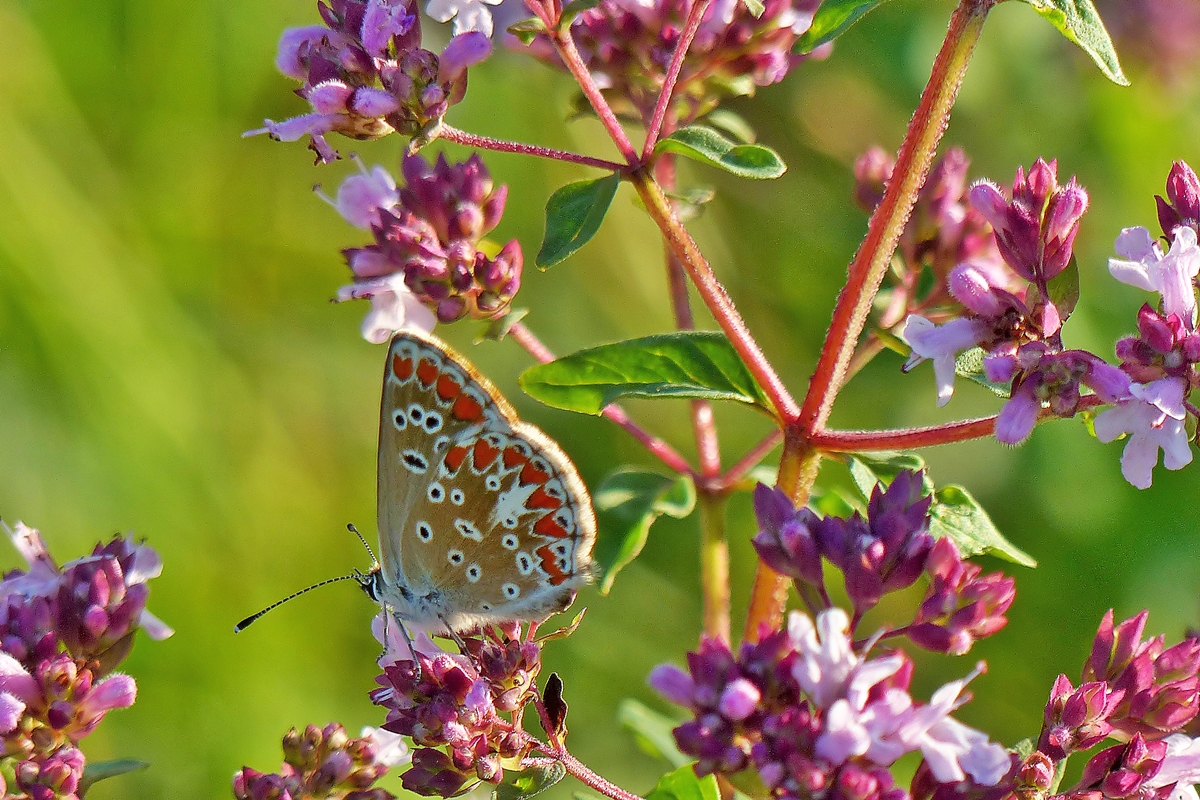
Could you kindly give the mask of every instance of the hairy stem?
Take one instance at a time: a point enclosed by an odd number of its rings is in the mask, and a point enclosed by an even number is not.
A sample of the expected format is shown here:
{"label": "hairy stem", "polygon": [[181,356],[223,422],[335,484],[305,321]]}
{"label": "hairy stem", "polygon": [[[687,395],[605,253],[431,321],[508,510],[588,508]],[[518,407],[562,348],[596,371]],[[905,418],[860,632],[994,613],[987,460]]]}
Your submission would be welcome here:
{"label": "hairy stem", "polygon": [[871,215],[867,233],[849,269],[848,281],[839,296],[828,332],[798,418],[794,424],[807,436],[821,430],[828,418],[877,291],[930,168],[975,45],[978,40],[986,17],[995,0],[961,0],[951,18],[947,34],[933,65],[930,77],[897,156],[893,177],[888,183],[883,197]]}
{"label": "hairy stem", "polygon": [[589,72],[578,50],[568,28],[550,30],[549,35],[560,57],[579,85],[621,154],[631,166],[638,163],[637,153],[615,114]]}
{"label": "hairy stem", "polygon": [[824,430],[810,438],[812,446],[824,452],[848,453],[920,448],[987,437],[993,434],[997,417],[993,416],[926,427],[873,431],[846,431]]}
{"label": "hairy stem", "polygon": [[504,140],[466,132],[444,124],[439,129],[438,138],[469,147],[504,152],[521,154],[579,164],[617,172],[625,169],[626,165],[602,159],[546,147]]}
{"label": "hairy stem", "polygon": [[532,743],[535,749],[562,763],[568,773],[595,791],[614,800],[644,800],[639,796],[617,786],[594,772],[576,758],[566,749],[565,745],[554,746],[540,741],[532,736],[525,734]]}
{"label": "hairy stem", "polygon": [[660,186],[643,168],[630,172],[630,179],[652,218],[658,225],[670,249],[678,259],[696,287],[702,299],[770,400],[778,415],[784,420],[792,420],[798,412],[798,406],[768,361],[696,243],[674,214]]}
{"label": "hairy stem", "polygon": [[703,616],[704,630],[707,635],[729,644],[731,635],[729,550],[725,527],[726,495],[702,491],[699,495],[700,519],[702,530],[701,555],[701,584],[703,599]]}
{"label": "hairy stem", "polygon": [[[630,419],[627,413],[619,405],[613,404],[606,407],[601,414],[624,429],[670,469],[675,472],[688,475],[694,479],[698,477],[696,472],[683,456],[662,439],[651,434]],[[525,326],[518,321],[509,331],[509,335],[537,360],[542,364],[555,360],[555,355]]]}
{"label": "hairy stem", "polygon": [[642,156],[643,161],[649,160],[658,141],[684,61],[704,16],[713,0],[695,0],[689,11],[683,30],[679,38],[652,116],[648,126]]}

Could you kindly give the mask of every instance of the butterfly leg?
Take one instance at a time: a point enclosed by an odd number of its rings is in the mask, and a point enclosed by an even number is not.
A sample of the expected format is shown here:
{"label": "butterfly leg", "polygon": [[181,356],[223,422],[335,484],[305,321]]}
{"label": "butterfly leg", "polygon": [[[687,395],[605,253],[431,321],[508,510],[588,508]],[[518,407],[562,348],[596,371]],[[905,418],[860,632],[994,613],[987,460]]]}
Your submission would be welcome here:
{"label": "butterfly leg", "polygon": [[422,677],[422,668],[413,639],[411,635],[400,616],[393,611],[392,613],[403,638],[411,653],[411,659],[415,666],[415,675],[414,680],[420,681]]}
{"label": "butterfly leg", "polygon": [[467,655],[467,647],[465,642],[455,629],[449,625],[444,615],[439,614],[438,617],[444,625],[449,636],[456,644],[462,654]]}

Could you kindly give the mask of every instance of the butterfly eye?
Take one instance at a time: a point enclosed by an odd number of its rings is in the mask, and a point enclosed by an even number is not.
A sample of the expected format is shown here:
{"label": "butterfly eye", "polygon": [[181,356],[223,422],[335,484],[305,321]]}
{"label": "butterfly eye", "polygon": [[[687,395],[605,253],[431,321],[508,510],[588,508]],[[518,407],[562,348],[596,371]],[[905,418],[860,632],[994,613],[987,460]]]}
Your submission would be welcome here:
{"label": "butterfly eye", "polygon": [[429,523],[422,521],[416,524],[416,531],[419,539],[424,542],[428,542],[432,540],[433,536],[433,531]]}
{"label": "butterfly eye", "polygon": [[511,583],[507,583],[502,586],[502,591],[506,598],[510,599],[514,599],[518,597],[520,593],[520,588],[516,585]]}
{"label": "butterfly eye", "polygon": [[493,475],[486,478],[485,485],[490,491],[499,491],[501,484],[500,480],[498,476]]}
{"label": "butterfly eye", "polygon": [[441,484],[435,482],[430,485],[427,490],[427,495],[430,501],[437,503],[439,503],[445,498],[445,493]]}
{"label": "butterfly eye", "polygon": [[509,533],[502,536],[501,543],[504,548],[510,550],[516,550],[519,545],[518,537],[514,534]]}
{"label": "butterfly eye", "polygon": [[469,582],[474,583],[478,581],[481,576],[481,570],[478,564],[470,564],[466,570],[466,576]]}
{"label": "butterfly eye", "polygon": [[491,611],[492,607],[489,603],[481,603],[479,606],[480,611],[487,612]]}
{"label": "butterfly eye", "polygon": [[401,462],[411,471],[418,474],[423,474],[428,468],[428,461],[422,454],[415,450],[411,449],[405,449],[401,455]]}
{"label": "butterfly eye", "polygon": [[407,427],[408,423],[405,413],[402,411],[398,410],[394,412],[392,417],[394,426],[399,430],[403,430]]}
{"label": "butterfly eye", "polygon": [[452,549],[447,551],[447,555],[448,561],[452,564],[457,565],[462,563],[464,559],[464,553],[460,550]]}
{"label": "butterfly eye", "polygon": [[443,435],[436,438],[434,442],[433,449],[434,453],[441,453],[447,448],[450,442],[449,437]]}
{"label": "butterfly eye", "polygon": [[503,520],[502,524],[507,528],[511,529],[515,529],[518,524],[517,518],[513,516],[509,516]]}
{"label": "butterfly eye", "polygon": [[465,495],[461,489],[455,488],[450,491],[450,499],[453,504],[458,505],[462,505],[465,501]]}
{"label": "butterfly eye", "polygon": [[522,552],[517,554],[516,559],[518,570],[522,575],[529,575],[533,570],[534,565],[531,556],[527,553]]}
{"label": "butterfly eye", "polygon": [[425,416],[425,412],[422,407],[414,403],[409,406],[407,411],[409,419],[415,424],[421,424]]}
{"label": "butterfly eye", "polygon": [[430,433],[435,433],[441,429],[443,424],[443,419],[441,415],[433,410],[425,413],[423,424],[424,429]]}

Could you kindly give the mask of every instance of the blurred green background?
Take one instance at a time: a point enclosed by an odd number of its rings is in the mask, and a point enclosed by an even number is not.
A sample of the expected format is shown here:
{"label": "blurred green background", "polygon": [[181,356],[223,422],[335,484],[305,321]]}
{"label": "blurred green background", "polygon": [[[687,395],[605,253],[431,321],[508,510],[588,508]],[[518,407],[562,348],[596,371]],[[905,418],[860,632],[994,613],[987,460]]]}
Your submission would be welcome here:
{"label": "blurred green background", "polygon": [[[327,302],[347,276],[337,250],[366,241],[309,191],[317,181],[332,189],[353,167],[347,162],[315,170],[303,146],[240,138],[241,131],[303,110],[271,63],[280,29],[317,20],[310,0],[0,0],[0,511],[37,527],[63,561],[118,531],[134,531],[161,551],[166,566],[149,606],[178,632],[167,642],[140,641],[126,667],[140,685],[137,705],[112,714],[84,746],[89,758],[140,757],[153,768],[97,787],[94,798],[223,798],[236,768],[278,769],[280,737],[289,726],[340,720],[353,729],[383,717],[368,701],[377,647],[367,630],[373,607],[349,585],[296,601],[235,638],[233,622],[300,586],[368,563],[345,523],[373,532],[380,349],[357,335],[365,305]],[[962,482],[984,502],[1003,531],[1042,562],[1038,571],[1017,570],[1018,594],[1008,629],[961,660],[917,655],[919,696],[986,657],[992,668],[960,716],[1007,743],[1037,732],[1046,691],[1060,670],[1076,678],[1097,621],[1110,605],[1122,616],[1150,608],[1150,628],[1175,640],[1200,619],[1195,470],[1156,472],[1153,489],[1138,493],[1119,476],[1120,445],[1101,446],[1071,421],[1045,425],[1019,450],[984,441],[927,452],[935,480]],[[851,160],[871,143],[897,147],[953,5],[946,0],[897,0],[874,13],[842,40],[831,60],[799,68],[787,81],[735,105],[791,166],[782,180],[754,185],[684,167],[683,180],[715,183],[719,198],[693,228],[774,363],[795,391],[802,390],[865,217],[851,204]],[[1173,158],[1200,160],[1200,105],[1193,82],[1162,83],[1145,67],[1126,62],[1134,88],[1112,86],[1028,7],[1010,2],[989,20],[945,142],[967,148],[973,173],[1007,183],[1017,165],[1054,156],[1093,193],[1078,245],[1085,298],[1067,327],[1067,343],[1108,354],[1146,297],[1108,278],[1105,259],[1121,226],[1155,224],[1154,201]],[[613,719],[616,702],[629,695],[657,704],[643,682],[649,668],[695,645],[699,620],[695,519],[659,522],[643,557],[620,577],[610,598],[583,592],[589,615],[577,636],[550,647],[545,659],[566,679],[574,751],[589,765],[633,791],[648,791],[664,766],[639,752]],[[599,236],[569,262],[545,274],[529,268],[519,304],[534,309],[528,324],[557,352],[671,327],[656,233],[623,189]],[[594,122],[562,123],[572,89],[565,77],[506,52],[472,73],[470,96],[449,118],[467,130],[609,155],[613,152]],[[439,331],[476,361],[532,420],[561,440],[591,485],[622,463],[654,465],[626,435],[603,421],[545,409],[519,396],[514,378],[531,360],[510,341],[473,346],[468,324]],[[989,413],[998,401],[968,384],[939,412],[928,364],[901,380],[898,357],[885,353],[848,387],[834,414],[838,426],[897,426]],[[486,163],[511,194],[499,240],[518,236],[529,254],[540,242],[545,197],[584,170],[493,153]],[[735,617],[744,609],[753,562],[749,502],[741,495],[731,505]],[[766,422],[752,413],[720,408],[722,451],[730,462],[765,432]],[[692,452],[686,405],[630,407],[684,452]],[[336,147],[394,168],[402,142],[396,137],[367,145],[335,140]]]}

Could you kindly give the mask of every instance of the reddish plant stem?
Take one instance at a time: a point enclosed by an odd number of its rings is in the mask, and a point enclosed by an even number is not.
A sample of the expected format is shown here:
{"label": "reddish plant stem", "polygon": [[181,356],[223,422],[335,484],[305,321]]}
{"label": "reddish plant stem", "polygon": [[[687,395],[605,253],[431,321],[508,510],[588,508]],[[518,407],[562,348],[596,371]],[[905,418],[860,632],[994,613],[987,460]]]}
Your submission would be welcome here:
{"label": "reddish plant stem", "polygon": [[[821,455],[811,439],[824,427],[851,360],[871,306],[930,167],[986,16],[996,0],[961,0],[951,17],[945,40],[934,61],[931,74],[900,149],[891,181],[870,219],[867,233],[851,265],[802,406],[797,415],[784,417],[788,430],[777,485],[799,505],[806,503],[819,470]],[[747,639],[757,639],[762,626],[777,627],[782,621],[787,598],[784,578],[759,562],[745,632]]]}
{"label": "reddish plant stem", "polygon": [[587,69],[571,35],[569,28],[563,29],[552,29],[548,34],[565,66],[576,80],[621,154],[631,166],[638,164],[638,157],[635,149],[617,118]]}
{"label": "reddish plant stem", "polygon": [[614,800],[644,800],[639,796],[627,791],[605,779],[591,770],[571,754],[564,745],[557,747],[542,742],[530,735],[525,734],[536,750],[540,751],[562,763],[568,773],[595,791]]}
{"label": "reddish plant stem", "polygon": [[994,434],[997,416],[981,418],[928,427],[873,431],[845,431],[825,430],[813,435],[809,441],[816,448],[824,452],[837,453],[847,453],[922,448],[986,437]]}
{"label": "reddish plant stem", "polygon": [[773,450],[784,440],[783,430],[775,429],[756,445],[715,482],[712,488],[717,491],[730,491],[756,466]]}
{"label": "reddish plant stem", "polygon": [[[684,457],[663,440],[651,434],[630,419],[626,412],[618,405],[614,404],[606,407],[601,414],[621,427],[638,441],[652,454],[673,471],[697,478],[697,473]],[[509,334],[514,340],[540,363],[548,363],[555,360],[555,355],[525,326],[519,322],[510,329]]]}
{"label": "reddish plant stem", "polygon": [[643,168],[629,172],[629,178],[652,218],[660,228],[669,247],[678,259],[696,287],[702,299],[771,402],[781,420],[792,420],[798,412],[798,406],[756,342],[723,286],[719,282],[697,244],[674,214],[660,186]]}
{"label": "reddish plant stem", "polygon": [[602,159],[536,145],[497,139],[467,132],[443,124],[439,130],[438,138],[465,146],[495,151],[521,154],[579,164],[605,170],[619,172],[626,168],[626,165]]}
{"label": "reddish plant stem", "polygon": [[892,180],[888,182],[883,198],[872,213],[866,235],[849,269],[848,280],[838,299],[828,333],[795,426],[807,436],[819,431],[826,422],[863,328],[874,298],[930,168],[983,23],[995,0],[961,0],[951,18],[947,34],[933,65],[930,77],[897,156]]}
{"label": "reddish plant stem", "polygon": [[659,138],[685,58],[695,37],[704,15],[713,0],[694,0],[674,52],[648,126],[642,156],[644,162],[649,161]]}

